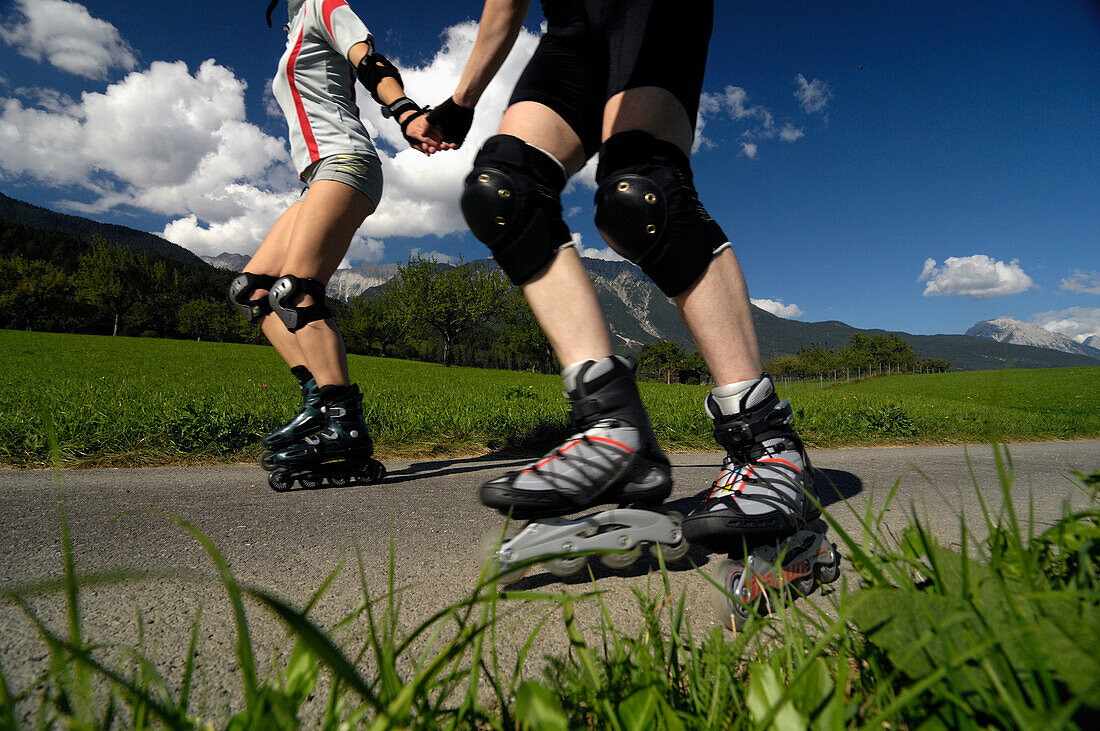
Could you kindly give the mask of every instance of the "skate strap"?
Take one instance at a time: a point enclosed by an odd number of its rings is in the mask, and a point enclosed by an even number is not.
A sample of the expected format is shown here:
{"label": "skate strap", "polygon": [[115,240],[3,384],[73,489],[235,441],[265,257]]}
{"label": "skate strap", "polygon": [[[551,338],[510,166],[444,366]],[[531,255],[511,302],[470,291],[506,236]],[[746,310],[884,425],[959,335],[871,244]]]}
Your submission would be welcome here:
{"label": "skate strap", "polygon": [[644,428],[647,418],[638,393],[636,384],[631,376],[625,375],[611,380],[600,386],[594,393],[583,395],[571,394],[570,416],[576,428],[584,430],[605,419],[614,419],[622,421],[636,428]]}
{"label": "skate strap", "polygon": [[774,393],[770,398],[752,410],[726,418],[716,419],[713,433],[717,442],[726,449],[729,454],[764,456],[767,452],[761,443],[771,438],[793,436],[794,432],[788,424],[794,413],[787,399],[780,400]]}

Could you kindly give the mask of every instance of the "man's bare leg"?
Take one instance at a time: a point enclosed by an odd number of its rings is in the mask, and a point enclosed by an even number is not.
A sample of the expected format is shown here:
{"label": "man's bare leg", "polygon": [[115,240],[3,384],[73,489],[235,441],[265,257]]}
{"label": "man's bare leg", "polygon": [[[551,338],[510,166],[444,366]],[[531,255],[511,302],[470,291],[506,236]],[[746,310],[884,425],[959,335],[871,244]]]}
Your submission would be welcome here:
{"label": "man's bare leg", "polygon": [[[718,386],[760,378],[762,371],[755,331],[752,321],[747,287],[741,269],[733,252],[728,248],[714,258],[699,279],[688,290],[673,298]],[[684,108],[670,92],[656,87],[642,87],[621,92],[610,99],[605,107],[603,139],[622,131],[643,130],[655,137],[674,144],[690,157],[693,133]]]}
{"label": "man's bare leg", "polygon": [[[782,539],[817,519],[817,507],[805,497],[814,491],[803,443],[790,425],[792,414],[790,404],[780,401],[770,380],[763,377],[745,280],[734,254],[728,248],[712,258],[697,280],[674,299],[718,385],[706,398],[706,412],[714,421],[716,439],[728,452],[722,471],[705,501],[683,520],[684,535],[691,541],[716,550],[728,550],[732,542],[748,538]],[[684,107],[667,91],[652,87],[629,90],[613,97],[605,107],[604,140],[617,133],[640,129],[690,155],[691,129]],[[676,242],[689,247],[694,242]]]}
{"label": "man's bare leg", "polygon": [[[561,250],[544,270],[522,286],[523,292],[563,367],[586,360],[598,360],[611,355],[610,339],[595,291],[575,249],[570,247]],[[517,137],[549,154],[561,163],[568,178],[584,165],[581,141],[561,117],[544,105],[532,102],[520,102],[507,109],[501,121],[499,132]]]}
{"label": "man's bare leg", "polygon": [[[564,389],[571,403],[574,433],[558,447],[530,466],[482,485],[480,493],[482,503],[518,518],[534,518],[571,513],[602,503],[662,502],[671,490],[669,461],[657,445],[628,361],[612,356],[608,331],[593,287],[576,251],[572,247],[559,250],[546,268],[521,287],[562,364]],[[509,107],[501,123],[500,133],[513,135],[551,155],[562,164],[568,178],[585,162],[581,141],[559,115],[541,104],[524,102]]]}

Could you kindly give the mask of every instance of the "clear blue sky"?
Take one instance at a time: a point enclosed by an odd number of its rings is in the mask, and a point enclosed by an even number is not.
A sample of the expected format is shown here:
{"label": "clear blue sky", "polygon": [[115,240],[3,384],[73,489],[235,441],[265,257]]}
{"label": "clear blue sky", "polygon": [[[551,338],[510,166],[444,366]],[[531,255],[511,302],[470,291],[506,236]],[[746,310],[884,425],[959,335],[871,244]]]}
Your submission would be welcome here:
{"label": "clear blue sky", "polygon": [[[1100,8],[1087,0],[971,2],[719,3],[704,87],[709,102],[693,162],[702,199],[733,241],[754,298],[782,303],[801,320],[841,320],[854,325],[927,333],[959,333],[980,320],[1003,316],[1048,325],[1079,338],[1100,331]],[[0,4],[0,191],[40,205],[168,235],[200,253],[251,250],[293,187],[282,117],[272,113],[267,86],[286,36],[264,25],[265,2],[36,1]],[[386,172],[393,205],[369,221],[351,260],[404,261],[411,248],[443,257],[482,258],[486,250],[460,226],[455,185],[467,158],[413,160],[403,152]],[[477,18],[481,3],[349,0],[425,104],[444,99],[466,49],[454,27]],[[564,197],[569,222],[587,249],[605,248],[590,221],[592,189],[581,183]],[[396,151],[390,122],[378,122],[389,165]],[[479,109],[478,127],[489,134],[500,109]],[[51,26],[30,8],[58,2]],[[541,15],[534,1],[525,27],[537,35]],[[224,109],[236,126],[223,128],[210,110]],[[414,207],[418,194],[435,201],[428,214]],[[129,138],[142,140],[132,155],[124,143]]]}

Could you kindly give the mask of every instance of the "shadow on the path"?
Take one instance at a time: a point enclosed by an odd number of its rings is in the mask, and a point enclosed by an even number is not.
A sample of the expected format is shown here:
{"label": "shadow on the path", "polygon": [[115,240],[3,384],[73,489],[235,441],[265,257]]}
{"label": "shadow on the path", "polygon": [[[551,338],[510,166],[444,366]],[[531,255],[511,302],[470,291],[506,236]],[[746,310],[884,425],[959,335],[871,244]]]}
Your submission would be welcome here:
{"label": "shadow on the path", "polygon": [[443,477],[485,470],[489,468],[502,471],[518,467],[531,462],[531,458],[516,459],[512,461],[503,462],[497,457],[489,455],[478,457],[455,459],[445,459],[412,463],[406,468],[388,473],[383,482],[388,483],[399,483],[427,477]]}

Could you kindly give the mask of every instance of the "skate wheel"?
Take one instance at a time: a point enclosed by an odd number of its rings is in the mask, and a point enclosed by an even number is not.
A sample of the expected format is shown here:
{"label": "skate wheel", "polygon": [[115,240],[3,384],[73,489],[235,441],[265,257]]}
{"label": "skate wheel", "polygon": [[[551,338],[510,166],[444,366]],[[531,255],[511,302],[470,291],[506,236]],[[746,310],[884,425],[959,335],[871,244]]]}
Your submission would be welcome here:
{"label": "skate wheel", "polygon": [[746,602],[732,595],[733,588],[745,570],[740,562],[726,559],[717,562],[708,572],[721,589],[713,586],[709,587],[709,597],[718,619],[727,629],[741,630],[757,606],[757,601]]}
{"label": "skate wheel", "polygon": [[320,477],[309,477],[305,478],[301,478],[300,481],[301,486],[306,489],[317,489],[323,486],[324,482],[324,478]]}
{"label": "skate wheel", "polygon": [[276,470],[269,473],[268,479],[269,485],[275,492],[285,492],[290,490],[293,486],[294,482],[293,478],[288,477],[285,471],[281,470]]}
{"label": "skate wheel", "polygon": [[380,462],[372,460],[365,465],[362,473],[367,482],[371,484],[379,482],[385,478],[387,471],[384,465]]}
{"label": "skate wheel", "polygon": [[558,578],[567,578],[581,572],[587,564],[587,556],[567,556],[548,559],[544,562],[545,569]]}
{"label": "skate wheel", "polygon": [[509,564],[500,564],[498,555],[501,546],[520,532],[523,527],[515,522],[509,522],[506,528],[497,527],[488,531],[483,535],[479,545],[479,559],[482,566],[489,565],[487,577],[496,576],[497,582],[502,585],[507,585],[518,582],[527,572],[527,567],[512,570],[508,572]]}
{"label": "skate wheel", "polygon": [[348,486],[351,482],[351,476],[346,473],[333,474],[328,478],[331,485],[338,487],[343,487]]}
{"label": "skate wheel", "polygon": [[[651,544],[649,548],[650,552],[653,557],[662,559],[666,564],[677,561],[685,557],[690,549],[690,545],[681,535],[680,539],[676,544],[657,543]],[[667,514],[678,528],[682,525],[683,515],[675,511],[669,511]]]}
{"label": "skate wheel", "polygon": [[685,557],[688,553],[690,549],[690,544],[682,538],[677,544],[664,544],[658,543],[650,545],[650,551],[654,558],[661,558],[666,564],[677,561]]}
{"label": "skate wheel", "polygon": [[815,573],[818,583],[827,584],[836,581],[839,576],[840,555],[834,544],[830,549],[827,563],[815,565]]}
{"label": "skate wheel", "polygon": [[600,561],[607,567],[614,570],[621,570],[627,568],[637,561],[641,553],[641,547],[636,545],[632,548],[622,552],[607,553],[600,556]]}
{"label": "skate wheel", "polygon": [[274,451],[265,449],[261,453],[258,460],[260,465],[263,470],[270,472],[276,469],[277,466],[272,459],[275,453]]}
{"label": "skate wheel", "polygon": [[807,596],[812,593],[816,585],[813,570],[807,575],[800,578],[788,581],[787,586],[791,591],[800,596]]}

